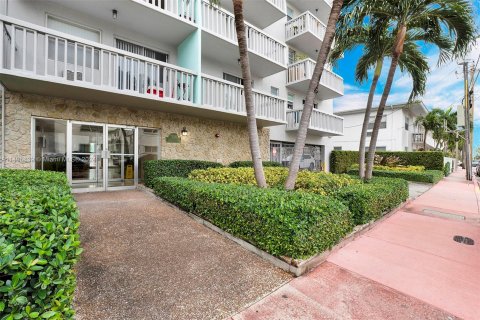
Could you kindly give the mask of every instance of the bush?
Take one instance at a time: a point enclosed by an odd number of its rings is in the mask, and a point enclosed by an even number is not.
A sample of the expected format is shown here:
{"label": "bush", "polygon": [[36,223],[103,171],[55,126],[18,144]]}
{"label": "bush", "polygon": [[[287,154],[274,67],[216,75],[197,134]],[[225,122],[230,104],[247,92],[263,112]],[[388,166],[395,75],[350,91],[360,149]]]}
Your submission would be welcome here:
{"label": "bush", "polygon": [[228,184],[205,183],[186,179],[162,177],[155,180],[154,190],[157,195],[187,211],[197,215],[235,236],[245,240],[275,256],[287,256],[293,258],[305,258],[328,249],[337,243],[352,230],[352,224],[350,212],[343,204],[332,198],[305,193],[289,192],[276,189],[261,189],[250,186],[239,186]]}
{"label": "bush", "polygon": [[153,186],[153,180],[158,177],[188,177],[188,176],[192,170],[199,169],[215,168],[224,167],[220,163],[204,161],[192,160],[151,160],[145,162],[144,175],[144,182],[147,187],[152,188]]}
{"label": "bush", "polygon": [[[404,166],[423,166],[427,170],[439,170],[443,171],[444,162],[443,160],[443,152],[376,152],[376,154],[385,158],[392,157],[397,157]],[[359,155],[358,151],[332,151],[330,158],[330,170],[334,173],[345,173],[350,169],[352,165],[358,162]]]}
{"label": "bush", "polygon": [[[443,171],[435,170],[426,170],[422,172],[404,171],[377,170],[372,171],[373,176],[379,177],[400,178],[409,181],[415,182],[432,183],[434,184],[438,182],[443,179],[444,175]],[[348,173],[357,175],[358,171],[352,170]]]}
{"label": "bush", "polygon": [[73,267],[81,251],[77,230],[79,226],[77,209],[66,176],[60,173],[26,170],[0,170],[0,314],[5,315],[0,319],[30,319],[34,318],[73,319],[72,299],[76,283]]}
{"label": "bush", "polygon": [[[238,161],[230,163],[229,167],[231,168],[235,168],[248,167],[253,168],[253,161]],[[263,167],[282,167],[282,165],[280,163],[271,161],[262,161]]]}
{"label": "bush", "polygon": [[[360,183],[360,181],[352,178],[347,175],[338,175],[322,172],[313,172],[305,170],[299,172],[295,187],[296,190],[316,193],[322,195],[328,195],[333,193],[340,188],[352,184]],[[214,183],[227,183],[239,185],[248,185],[255,186],[256,182],[253,169],[251,168],[221,168],[219,169],[193,170],[189,176],[191,179],[203,182]],[[267,183],[270,187],[279,188],[283,188],[284,183],[288,175],[288,168],[265,168],[264,170]]]}
{"label": "bush", "polygon": [[[421,172],[425,171],[425,167],[421,166],[398,166],[394,167],[379,165],[374,165],[373,169],[376,170],[398,171],[405,172],[403,171],[416,172]],[[352,165],[352,166],[350,171],[354,170],[358,171],[359,169],[359,165],[357,164]]]}
{"label": "bush", "polygon": [[445,163],[444,168],[444,174],[445,176],[449,176],[451,172],[451,168],[450,161],[449,161]]}
{"label": "bush", "polygon": [[346,205],[352,213],[354,222],[357,225],[365,224],[380,217],[385,213],[398,206],[403,202],[407,200],[409,195],[408,183],[402,179],[375,178],[370,181],[365,183],[343,187],[334,196]]}

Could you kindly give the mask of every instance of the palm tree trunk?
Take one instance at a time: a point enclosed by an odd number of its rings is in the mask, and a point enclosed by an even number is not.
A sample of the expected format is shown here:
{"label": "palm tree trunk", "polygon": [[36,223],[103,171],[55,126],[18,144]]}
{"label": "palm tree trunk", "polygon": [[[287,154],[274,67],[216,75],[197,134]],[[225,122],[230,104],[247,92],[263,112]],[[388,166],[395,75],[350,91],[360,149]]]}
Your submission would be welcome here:
{"label": "palm tree trunk", "polygon": [[318,87],[333,41],[335,34],[335,27],[343,4],[343,0],[334,0],[326,29],[325,35],[317,59],[316,63],[306,96],[306,101],[303,110],[295,143],[292,159],[289,168],[289,174],[285,183],[285,188],[288,190],[293,190],[294,188],[299,169],[301,156],[303,155],[307,133],[314,104],[314,100],[318,91]]}
{"label": "palm tree trunk", "polygon": [[368,129],[368,125],[370,121],[370,116],[374,97],[376,89],[381,73],[383,65],[383,57],[376,62],[376,66],[368,98],[362,129],[359,148],[359,175],[362,180],[365,176],[365,152],[367,133]]}
{"label": "palm tree trunk", "polygon": [[424,134],[423,149],[424,151],[428,151],[426,149],[426,142],[428,131],[429,130],[424,130]]}
{"label": "palm tree trunk", "polygon": [[249,62],[248,50],[246,34],[246,29],[243,14],[243,0],[232,0],[234,8],[235,24],[239,49],[241,69],[242,69],[242,76],[244,84],[244,93],[247,118],[247,122],[249,141],[255,177],[258,187],[265,188],[268,186],[267,185],[264,173],[260,149],[256,120],[255,107],[253,104],[252,80]]}
{"label": "palm tree trunk", "polygon": [[370,180],[372,178],[374,159],[376,149],[376,145],[379,131],[384,111],[388,97],[390,93],[399,59],[403,51],[403,48],[406,35],[407,28],[404,24],[399,26],[392,54],[392,59],[385,87],[382,96],[378,109],[371,137],[367,161],[367,165],[365,177],[366,180]]}

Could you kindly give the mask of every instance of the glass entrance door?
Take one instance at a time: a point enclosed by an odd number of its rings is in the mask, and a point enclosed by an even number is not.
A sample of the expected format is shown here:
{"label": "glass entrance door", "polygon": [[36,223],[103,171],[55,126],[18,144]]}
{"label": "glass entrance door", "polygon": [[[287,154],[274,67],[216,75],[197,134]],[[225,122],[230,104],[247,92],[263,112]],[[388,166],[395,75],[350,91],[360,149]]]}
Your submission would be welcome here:
{"label": "glass entrance door", "polygon": [[67,139],[68,157],[67,173],[70,179],[72,187],[75,192],[85,192],[135,188],[138,175],[136,145],[137,147],[137,129],[132,127],[71,121],[68,125]]}

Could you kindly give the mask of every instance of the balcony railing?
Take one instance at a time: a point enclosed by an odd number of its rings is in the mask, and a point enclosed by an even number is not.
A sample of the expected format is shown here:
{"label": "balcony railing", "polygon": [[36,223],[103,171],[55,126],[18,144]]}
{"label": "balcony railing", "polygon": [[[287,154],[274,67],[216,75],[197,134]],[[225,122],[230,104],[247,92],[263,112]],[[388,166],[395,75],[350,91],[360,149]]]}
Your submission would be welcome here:
{"label": "balcony railing", "polygon": [[[336,135],[343,135],[343,118],[339,117],[335,115],[325,113],[314,109],[311,116],[310,122],[309,129],[317,131],[324,133],[328,133]],[[296,130],[298,129],[303,110],[292,110],[287,112],[287,130]]]}
{"label": "balcony railing", "polygon": [[325,34],[326,30],[326,26],[316,17],[308,11],[297,17],[291,20],[286,23],[286,41],[306,32],[310,32],[316,36],[323,41]]}
{"label": "balcony railing", "polygon": [[424,141],[424,134],[422,133],[413,133],[412,136],[413,143],[420,144],[422,144]]}
{"label": "balcony railing", "polygon": [[[287,81],[287,85],[293,83],[306,80],[311,80],[316,63],[313,59],[307,59],[300,61],[288,66]],[[328,69],[324,69],[321,79],[320,84],[328,87],[336,91],[343,93],[344,88],[343,79]]]}
{"label": "balcony railing", "polygon": [[194,84],[196,76],[192,71],[145,57],[82,39],[7,17],[1,17],[0,21],[3,32],[0,32],[0,54],[1,68],[17,75],[25,75],[29,77],[58,82],[65,84],[74,84],[113,92],[147,96],[158,99],[194,103]]}
{"label": "balcony railing", "polygon": [[286,12],[287,7],[286,2],[286,0],[266,0],[271,3],[282,11],[285,12]]}
{"label": "balcony railing", "polygon": [[194,22],[195,18],[195,0],[136,0],[136,1],[145,3],[145,4],[154,8],[166,11],[187,21]]}
{"label": "balcony railing", "polygon": [[[204,74],[202,77],[202,104],[211,108],[217,108],[228,112],[246,114],[243,86],[239,85]],[[278,121],[285,121],[285,113],[286,101],[277,97],[254,90],[253,95],[254,105],[257,118],[268,119]]]}
{"label": "balcony railing", "polygon": [[[206,0],[202,4],[202,27],[213,34],[233,43],[237,45],[237,40],[234,16],[228,12],[211,5]],[[282,65],[285,65],[286,61],[286,46],[270,37],[262,31],[247,23],[246,22],[247,42],[249,51]]]}

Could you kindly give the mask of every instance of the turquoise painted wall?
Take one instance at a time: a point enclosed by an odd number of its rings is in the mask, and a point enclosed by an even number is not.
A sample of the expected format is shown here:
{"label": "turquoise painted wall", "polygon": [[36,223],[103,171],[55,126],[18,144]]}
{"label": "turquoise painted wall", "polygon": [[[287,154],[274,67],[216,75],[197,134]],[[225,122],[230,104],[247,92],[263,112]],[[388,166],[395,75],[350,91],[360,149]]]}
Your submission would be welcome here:
{"label": "turquoise painted wall", "polygon": [[177,47],[177,65],[191,70],[196,72],[197,76],[194,85],[194,103],[201,103],[201,82],[201,72],[202,68],[201,61],[201,28],[198,26],[201,26],[201,0],[195,0],[195,21],[197,25],[197,29],[184,39],[182,43]]}

